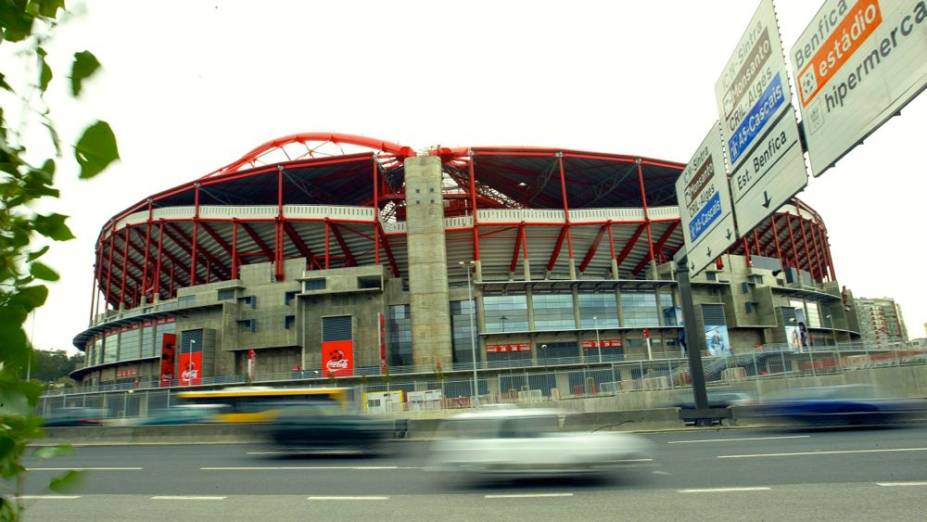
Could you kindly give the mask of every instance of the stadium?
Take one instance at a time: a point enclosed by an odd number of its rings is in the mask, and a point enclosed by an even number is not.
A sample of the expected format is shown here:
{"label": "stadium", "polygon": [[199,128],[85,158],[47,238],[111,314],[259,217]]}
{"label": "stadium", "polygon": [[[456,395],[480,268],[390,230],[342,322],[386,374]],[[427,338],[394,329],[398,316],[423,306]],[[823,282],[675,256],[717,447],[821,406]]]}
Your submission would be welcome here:
{"label": "stadium", "polygon": [[[73,339],[86,361],[71,376],[88,389],[108,385],[164,387],[298,380],[427,378],[478,369],[488,375],[515,367],[551,367],[679,358],[685,349],[673,256],[684,245],[674,184],[684,164],[630,155],[532,147],[435,147],[421,152],[402,145],[353,135],[306,133],[267,142],[220,169],[144,199],[119,212],[103,226],[96,242],[89,325]],[[693,300],[712,355],[790,343],[830,345],[858,339],[858,325],[850,294],[837,283],[825,224],[814,210],[795,198],[747,235],[708,269],[693,278]]]}

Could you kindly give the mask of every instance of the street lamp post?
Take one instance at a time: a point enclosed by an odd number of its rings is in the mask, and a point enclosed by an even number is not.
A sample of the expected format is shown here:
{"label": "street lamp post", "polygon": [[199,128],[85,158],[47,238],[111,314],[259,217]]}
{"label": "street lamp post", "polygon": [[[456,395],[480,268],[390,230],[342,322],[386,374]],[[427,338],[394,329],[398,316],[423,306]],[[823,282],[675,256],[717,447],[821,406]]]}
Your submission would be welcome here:
{"label": "street lamp post", "polygon": [[595,315],[593,318],[594,322],[594,326],[596,339],[596,343],[598,355],[598,359],[599,363],[603,362],[602,358],[600,338],[599,337],[599,332],[597,324],[597,318]]}
{"label": "street lamp post", "polygon": [[194,346],[197,340],[190,338],[190,346],[188,359],[187,380],[187,384],[188,386],[192,385],[192,369],[193,365],[192,362],[194,350]]}
{"label": "street lamp post", "polygon": [[460,260],[459,264],[465,269],[467,280],[469,307],[469,320],[471,344],[471,352],[473,367],[473,398],[475,407],[479,405],[479,396],[477,366],[475,328],[475,322],[474,318],[475,310],[475,304],[473,300],[471,279],[470,278],[470,271],[473,261],[467,264]]}

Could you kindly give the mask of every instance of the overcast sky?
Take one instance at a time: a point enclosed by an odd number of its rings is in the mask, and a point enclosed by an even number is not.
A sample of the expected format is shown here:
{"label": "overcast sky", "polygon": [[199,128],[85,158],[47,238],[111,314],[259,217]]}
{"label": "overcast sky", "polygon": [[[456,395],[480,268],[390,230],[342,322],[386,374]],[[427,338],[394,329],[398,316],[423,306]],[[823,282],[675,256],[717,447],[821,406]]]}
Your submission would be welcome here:
{"label": "overcast sky", "polygon": [[[92,182],[76,182],[76,165],[63,165],[57,179],[63,195],[54,208],[68,215],[77,240],[56,246],[46,259],[63,274],[36,320],[35,343],[39,348],[71,348],[71,338],[86,326],[89,318],[94,241],[106,219],[146,196],[202,175],[233,160],[263,141],[299,131],[326,131],[366,135],[419,148],[435,145],[533,145],[643,155],[686,163],[717,116],[713,86],[756,7],[755,1],[537,2],[214,2],[151,2],[93,1],[71,7],[84,13],[60,29],[48,55],[57,72],[49,98],[64,139],[74,143],[81,127],[96,117],[110,121],[117,135],[122,161]],[[858,296],[892,296],[901,303],[911,336],[923,336],[927,313],[924,279],[925,166],[923,158],[927,100],[922,96],[823,176],[813,180],[801,197],[821,214],[828,228],[838,279]],[[90,48],[104,65],[78,104],[64,96],[71,53]],[[779,0],[777,9],[784,46],[789,49],[821,5],[809,0]]]}

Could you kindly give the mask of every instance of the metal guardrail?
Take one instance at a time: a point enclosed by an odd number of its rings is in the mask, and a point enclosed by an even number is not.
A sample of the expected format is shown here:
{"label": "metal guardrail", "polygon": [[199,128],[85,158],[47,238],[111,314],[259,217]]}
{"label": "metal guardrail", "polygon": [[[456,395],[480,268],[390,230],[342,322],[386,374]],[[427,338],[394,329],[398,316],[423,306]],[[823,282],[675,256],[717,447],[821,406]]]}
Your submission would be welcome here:
{"label": "metal guardrail", "polygon": [[[863,343],[844,343],[839,345],[808,347],[798,350],[785,344],[759,346],[751,350],[737,352],[726,357],[703,357],[703,366],[707,375],[717,373],[726,368],[752,365],[759,374],[759,364],[767,359],[778,359],[778,367],[784,367],[792,357],[807,358],[810,372],[814,375],[820,366],[823,372],[832,366],[860,366],[866,363],[858,361],[845,361],[848,355],[891,354],[918,348],[912,343],[901,343],[874,345]],[[645,358],[630,359],[603,352],[601,361],[596,353],[581,357],[506,360],[477,362],[477,370],[482,372],[513,371],[555,371],[572,367],[607,367],[636,369],[640,373],[670,368],[669,374],[688,372],[688,364],[683,353],[679,357]],[[334,377],[325,375],[319,370],[309,370],[267,373],[258,372],[251,384],[279,383],[293,383],[316,384],[336,382],[349,382],[367,377],[386,379],[432,375],[438,373],[452,375],[459,372],[473,372],[473,362],[460,362],[438,371],[412,366],[389,367],[385,374],[379,366],[356,367],[352,376]],[[192,387],[177,379],[168,382],[152,379],[98,385],[70,390],[70,393],[91,393],[134,390],[150,390]],[[200,378],[193,387],[248,384],[249,380],[242,373]],[[923,352],[927,358],[927,349],[920,347]],[[839,362],[823,364],[825,360]]]}

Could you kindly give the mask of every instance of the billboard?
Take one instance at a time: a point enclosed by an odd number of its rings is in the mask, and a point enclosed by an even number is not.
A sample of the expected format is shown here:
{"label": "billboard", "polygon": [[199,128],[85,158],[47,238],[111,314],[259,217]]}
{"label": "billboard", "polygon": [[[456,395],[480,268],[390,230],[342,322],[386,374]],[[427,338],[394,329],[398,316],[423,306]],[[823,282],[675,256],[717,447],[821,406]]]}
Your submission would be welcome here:
{"label": "billboard", "polygon": [[870,133],[895,114],[927,85],[927,4],[921,0],[826,0],[811,22],[791,49],[792,71],[797,84],[799,102],[812,172],[818,177]]}
{"label": "billboard", "polygon": [[196,351],[192,352],[183,352],[178,355],[178,373],[180,377],[179,381],[181,386],[198,385],[202,383],[202,371],[203,355],[202,351]]}
{"label": "billboard", "polygon": [[[623,346],[622,339],[600,339],[598,347],[605,348],[620,348]],[[595,340],[583,340],[581,344],[582,348],[587,349],[595,349],[597,348]]]}
{"label": "billboard", "polygon": [[732,212],[732,204],[728,182],[724,164],[721,139],[716,121],[675,183],[678,203],[679,202],[688,262],[693,275],[708,266],[715,258],[726,250],[738,237]]}
{"label": "billboard", "polygon": [[729,337],[726,325],[704,325],[706,344],[710,356],[730,356],[731,354]]}
{"label": "billboard", "polygon": [[715,85],[715,94],[721,122],[722,142],[727,151],[727,159],[731,168],[730,187],[737,227],[741,233],[747,233],[808,184],[796,118],[790,102],[791,96],[785,59],[772,0],[762,0]]}
{"label": "billboard", "polygon": [[503,353],[526,352],[531,352],[531,347],[530,343],[515,343],[513,344],[486,345],[486,351],[489,353]]}
{"label": "billboard", "polygon": [[333,376],[337,377],[342,376],[349,376],[353,375],[354,362],[353,347],[353,340],[340,340],[338,341],[326,341],[322,343],[322,372],[327,377]]}
{"label": "billboard", "polygon": [[176,334],[172,333],[164,333],[162,337],[161,364],[160,369],[160,382],[162,387],[170,386],[174,378],[175,350],[176,350]]}

